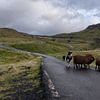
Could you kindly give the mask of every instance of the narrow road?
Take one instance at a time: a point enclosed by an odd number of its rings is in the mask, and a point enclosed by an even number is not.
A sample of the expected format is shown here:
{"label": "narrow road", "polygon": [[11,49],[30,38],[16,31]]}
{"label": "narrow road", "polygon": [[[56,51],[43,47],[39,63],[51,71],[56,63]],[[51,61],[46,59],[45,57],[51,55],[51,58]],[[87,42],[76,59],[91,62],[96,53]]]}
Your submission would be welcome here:
{"label": "narrow road", "polygon": [[66,64],[64,62],[52,57],[47,56],[47,57],[44,58],[44,68],[50,77],[54,85],[60,96],[58,99],[59,100],[100,100],[100,72],[95,71],[91,70],[85,70],[87,69],[81,70],[74,69],[71,67],[70,69],[66,69]]}

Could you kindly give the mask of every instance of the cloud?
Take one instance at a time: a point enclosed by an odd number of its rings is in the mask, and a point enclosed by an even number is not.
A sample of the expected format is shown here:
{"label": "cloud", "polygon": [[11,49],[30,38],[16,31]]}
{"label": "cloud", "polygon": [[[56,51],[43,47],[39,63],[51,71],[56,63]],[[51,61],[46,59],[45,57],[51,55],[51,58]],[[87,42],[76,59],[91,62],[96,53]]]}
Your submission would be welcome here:
{"label": "cloud", "polygon": [[69,1],[69,5],[70,5],[79,9],[84,9],[89,10],[97,8],[98,10],[100,7],[100,0],[76,0],[78,1],[72,0],[67,0]]}
{"label": "cloud", "polygon": [[28,33],[32,34],[51,35],[58,33],[65,32],[72,32],[81,30],[88,26],[90,24],[99,23],[100,21],[99,14],[100,16],[99,6],[97,2],[98,1],[99,3],[99,0],[86,0],[88,1],[82,0],[76,0],[78,1],[74,3],[75,0],[9,0],[11,1],[5,0],[0,0],[0,27],[10,27],[15,28],[19,31],[27,32]]}

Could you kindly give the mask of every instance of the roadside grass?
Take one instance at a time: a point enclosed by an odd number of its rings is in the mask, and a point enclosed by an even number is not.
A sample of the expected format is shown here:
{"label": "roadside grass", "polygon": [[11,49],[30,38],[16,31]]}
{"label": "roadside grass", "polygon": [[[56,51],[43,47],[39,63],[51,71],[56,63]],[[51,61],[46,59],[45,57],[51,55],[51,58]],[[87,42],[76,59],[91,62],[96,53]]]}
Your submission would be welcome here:
{"label": "roadside grass", "polygon": [[72,46],[74,51],[76,51],[81,50],[79,51],[83,50],[87,50],[91,49],[90,46],[90,44],[88,43],[71,43],[70,45]]}
{"label": "roadside grass", "polygon": [[100,49],[95,49],[93,50],[89,50],[77,51],[74,52],[73,50],[73,54],[75,55],[76,54],[86,55],[84,54],[92,54],[96,59],[96,57],[100,57]]}
{"label": "roadside grass", "polygon": [[40,75],[40,71],[41,57],[35,56],[33,56],[29,54],[22,53],[10,51],[4,49],[0,49],[0,100],[26,100],[28,98],[30,100],[32,100],[36,98],[36,96],[37,94],[39,99],[39,95],[38,95],[39,93],[41,97],[41,94],[40,94],[42,90],[40,86],[40,78],[39,80]]}
{"label": "roadside grass", "polygon": [[11,63],[13,62],[14,63],[21,61],[26,60],[28,59],[29,61],[31,58],[32,57],[28,55],[23,53],[23,54],[17,52],[13,52],[9,50],[1,49],[0,50],[0,64],[3,64],[8,63],[6,64]]}

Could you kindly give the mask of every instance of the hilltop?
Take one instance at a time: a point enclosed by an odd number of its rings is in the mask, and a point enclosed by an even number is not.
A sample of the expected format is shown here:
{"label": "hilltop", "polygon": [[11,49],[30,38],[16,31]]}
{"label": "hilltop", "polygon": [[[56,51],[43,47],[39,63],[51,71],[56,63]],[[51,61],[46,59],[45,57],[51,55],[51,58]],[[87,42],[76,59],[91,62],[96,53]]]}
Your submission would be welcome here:
{"label": "hilltop", "polygon": [[82,39],[89,40],[100,37],[100,24],[93,24],[95,25],[91,25],[87,27],[87,28],[83,30],[78,32],[74,32],[69,34],[70,33],[63,33],[54,35],[53,37],[58,38],[70,38],[68,37],[73,38],[80,39],[78,38]]}
{"label": "hilltop", "polygon": [[15,36],[19,37],[17,36],[22,37],[28,35],[25,33],[18,32],[17,30],[9,28],[0,28],[0,37],[17,37]]}
{"label": "hilltop", "polygon": [[0,38],[22,38],[26,39],[31,38],[31,39],[35,37],[42,37],[46,38],[50,37],[57,38],[70,38],[68,37],[73,38],[89,39],[98,38],[100,35],[100,23],[98,24],[90,25],[85,29],[81,31],[77,32],[69,33],[62,33],[51,36],[46,36],[36,35],[32,35],[27,33],[19,32],[17,30],[9,28],[0,28]]}
{"label": "hilltop", "polygon": [[26,33],[18,32],[17,30],[9,28],[0,28],[0,42],[18,42],[31,41],[32,40],[34,36],[30,35]]}

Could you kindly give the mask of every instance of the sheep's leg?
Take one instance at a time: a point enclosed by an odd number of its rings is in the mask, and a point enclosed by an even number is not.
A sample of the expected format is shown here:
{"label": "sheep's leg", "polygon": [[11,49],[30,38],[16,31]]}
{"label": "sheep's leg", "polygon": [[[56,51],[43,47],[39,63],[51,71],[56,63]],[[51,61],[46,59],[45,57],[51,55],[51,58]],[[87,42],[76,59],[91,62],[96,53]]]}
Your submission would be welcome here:
{"label": "sheep's leg", "polygon": [[77,64],[77,69],[79,69],[79,64]]}
{"label": "sheep's leg", "polygon": [[68,61],[68,68],[70,68],[70,63]]}
{"label": "sheep's leg", "polygon": [[80,64],[77,64],[77,68],[79,69],[80,68]]}
{"label": "sheep's leg", "polygon": [[90,65],[88,63],[88,69],[90,69]]}
{"label": "sheep's leg", "polygon": [[64,61],[66,61],[66,57],[65,55]]}
{"label": "sheep's leg", "polygon": [[87,68],[87,66],[88,65],[84,64],[84,68]]}
{"label": "sheep's leg", "polygon": [[78,67],[76,63],[75,66],[76,70]]}
{"label": "sheep's leg", "polygon": [[79,64],[77,64],[77,69],[79,69]]}
{"label": "sheep's leg", "polygon": [[80,68],[80,64],[77,64],[77,68],[79,69]]}
{"label": "sheep's leg", "polygon": [[81,64],[82,69],[83,68],[83,64]]}
{"label": "sheep's leg", "polygon": [[82,64],[80,64],[80,68],[82,69]]}
{"label": "sheep's leg", "polygon": [[81,68],[81,64],[78,64],[78,69],[80,69]]}
{"label": "sheep's leg", "polygon": [[100,65],[98,65],[98,69],[100,72]]}
{"label": "sheep's leg", "polygon": [[85,63],[84,65],[84,69],[86,67]]}
{"label": "sheep's leg", "polygon": [[76,63],[76,65],[76,70],[78,67]]}
{"label": "sheep's leg", "polygon": [[74,69],[76,69],[77,68],[77,64],[74,64]]}
{"label": "sheep's leg", "polygon": [[95,70],[97,70],[98,69],[98,65],[96,65]]}
{"label": "sheep's leg", "polygon": [[80,69],[80,64],[78,64],[78,69]]}

